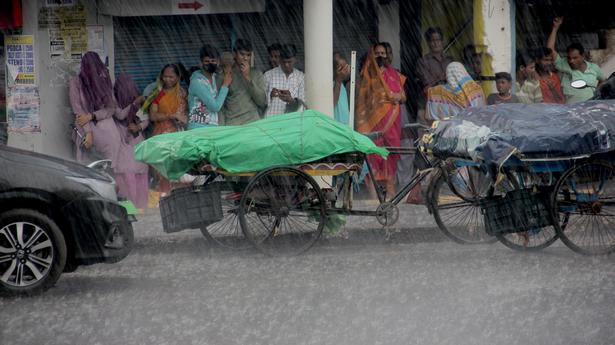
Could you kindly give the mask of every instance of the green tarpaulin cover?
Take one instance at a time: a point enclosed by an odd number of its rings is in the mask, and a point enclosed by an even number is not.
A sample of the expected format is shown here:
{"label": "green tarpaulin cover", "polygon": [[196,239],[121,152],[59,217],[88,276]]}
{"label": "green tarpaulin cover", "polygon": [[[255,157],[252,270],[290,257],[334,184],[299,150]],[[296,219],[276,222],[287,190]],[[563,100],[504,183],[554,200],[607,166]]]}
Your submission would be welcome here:
{"label": "green tarpaulin cover", "polygon": [[378,154],[386,158],[388,154],[388,150],[377,146],[367,137],[313,109],[302,112],[291,113],[272,117],[241,126],[227,126],[200,128],[187,131],[158,135],[138,144],[135,149],[135,158],[152,166],[167,178],[175,180],[191,169],[198,163],[207,161],[232,173],[257,171],[276,166],[300,164],[315,161],[332,155],[351,152],[362,152],[368,154]]}

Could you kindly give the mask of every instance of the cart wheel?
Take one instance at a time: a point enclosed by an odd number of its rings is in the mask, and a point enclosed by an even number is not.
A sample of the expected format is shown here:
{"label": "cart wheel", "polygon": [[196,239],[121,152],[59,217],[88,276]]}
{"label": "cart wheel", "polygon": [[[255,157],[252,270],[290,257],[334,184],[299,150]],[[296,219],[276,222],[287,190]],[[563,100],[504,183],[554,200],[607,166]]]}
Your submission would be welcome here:
{"label": "cart wheel", "polygon": [[266,254],[274,256],[286,256],[299,254],[310,248],[319,238],[323,230],[326,218],[326,205],[322,191],[312,177],[297,169],[286,167],[279,167],[265,170],[256,175],[249,183],[240,200],[239,219],[243,232],[249,241]]}
{"label": "cart wheel", "polygon": [[245,249],[253,246],[245,237],[241,229],[238,214],[241,192],[227,191],[221,191],[221,201],[222,205],[223,219],[217,222],[200,228],[202,235],[209,241],[215,243],[219,246],[234,249]]}
{"label": "cart wheel", "polygon": [[567,220],[556,225],[556,231],[563,242],[571,249],[576,252],[587,255],[601,255],[610,253],[615,250],[615,169],[611,163],[603,161],[594,161],[581,164],[568,170],[558,181],[553,198],[553,210],[554,217]]}
{"label": "cart wheel", "polygon": [[[554,226],[548,226],[527,231],[512,233],[498,233],[494,236],[504,245],[514,250],[521,251],[537,251],[546,248],[555,242],[558,236]],[[507,179],[501,183],[502,191],[508,191],[516,189],[521,189],[530,188],[534,186],[546,186],[551,185],[552,178],[550,173],[546,174],[536,174],[528,172],[507,172]],[[567,219],[566,215],[563,219]]]}
{"label": "cart wheel", "polygon": [[429,197],[429,206],[440,229],[445,235],[457,243],[467,244],[494,243],[496,238],[487,234],[485,229],[484,220],[477,199],[493,195],[493,190],[490,179],[476,167],[470,166],[464,166],[456,169],[453,173],[449,174],[448,181],[441,172],[431,182]]}

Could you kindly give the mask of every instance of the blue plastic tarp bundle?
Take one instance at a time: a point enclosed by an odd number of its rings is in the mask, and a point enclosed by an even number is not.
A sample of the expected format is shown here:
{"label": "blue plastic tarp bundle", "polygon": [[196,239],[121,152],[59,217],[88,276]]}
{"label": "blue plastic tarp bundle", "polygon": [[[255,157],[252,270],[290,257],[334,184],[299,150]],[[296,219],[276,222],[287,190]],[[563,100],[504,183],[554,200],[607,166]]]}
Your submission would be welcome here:
{"label": "blue plastic tarp bundle", "polygon": [[454,118],[437,123],[430,139],[424,143],[438,157],[448,157],[452,156],[468,158],[489,165],[494,164],[500,166],[512,156],[523,158],[563,158],[589,154],[604,153],[615,149],[615,100],[600,100],[567,105],[551,104],[504,104],[467,109]]}

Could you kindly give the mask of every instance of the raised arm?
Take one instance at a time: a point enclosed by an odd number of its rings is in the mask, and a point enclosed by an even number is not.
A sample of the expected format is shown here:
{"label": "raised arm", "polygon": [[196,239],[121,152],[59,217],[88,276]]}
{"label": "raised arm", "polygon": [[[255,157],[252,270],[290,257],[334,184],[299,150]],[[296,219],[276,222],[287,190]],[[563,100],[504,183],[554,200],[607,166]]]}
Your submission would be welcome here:
{"label": "raised arm", "polygon": [[228,93],[228,84],[230,84],[230,80],[227,85],[225,76],[225,80],[219,90],[217,97],[214,97],[209,89],[202,84],[197,81],[192,82],[189,87],[189,94],[194,95],[200,99],[205,105],[208,111],[217,112],[221,109],[224,102]]}
{"label": "raised arm", "polygon": [[555,46],[557,38],[557,34],[560,27],[563,22],[563,17],[556,17],[553,21],[553,26],[550,34],[547,41],[547,47],[551,50],[552,58],[555,60],[557,56]]}

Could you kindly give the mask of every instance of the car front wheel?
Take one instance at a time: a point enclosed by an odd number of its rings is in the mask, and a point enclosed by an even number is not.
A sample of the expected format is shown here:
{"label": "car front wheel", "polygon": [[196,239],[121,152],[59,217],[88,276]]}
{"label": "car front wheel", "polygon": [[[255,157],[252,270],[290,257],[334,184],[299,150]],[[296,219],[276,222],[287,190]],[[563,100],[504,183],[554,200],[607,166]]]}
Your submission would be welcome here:
{"label": "car front wheel", "polygon": [[63,270],[66,262],[67,252],[65,240],[63,235],[53,220],[38,211],[26,209],[16,209],[0,213],[0,294],[7,296],[26,295],[32,295],[43,292],[55,284]]}

